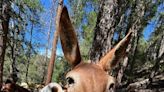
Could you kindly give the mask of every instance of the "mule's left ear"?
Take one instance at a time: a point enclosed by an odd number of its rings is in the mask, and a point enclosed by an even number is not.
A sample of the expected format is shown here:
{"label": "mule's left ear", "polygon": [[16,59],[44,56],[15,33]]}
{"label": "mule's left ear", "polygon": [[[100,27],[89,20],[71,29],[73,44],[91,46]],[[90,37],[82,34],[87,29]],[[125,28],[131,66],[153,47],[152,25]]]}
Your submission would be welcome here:
{"label": "mule's left ear", "polygon": [[132,32],[131,30],[117,45],[104,56],[100,59],[99,65],[106,71],[108,71],[115,66],[118,62],[124,55],[126,51],[126,49],[130,40]]}

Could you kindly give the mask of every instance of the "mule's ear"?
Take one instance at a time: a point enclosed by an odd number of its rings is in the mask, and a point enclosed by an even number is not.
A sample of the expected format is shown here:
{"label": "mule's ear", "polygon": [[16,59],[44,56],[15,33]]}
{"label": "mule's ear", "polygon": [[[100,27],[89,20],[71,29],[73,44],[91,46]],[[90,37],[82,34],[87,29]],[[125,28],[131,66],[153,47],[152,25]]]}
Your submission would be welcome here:
{"label": "mule's ear", "polygon": [[131,30],[117,45],[104,56],[100,59],[99,65],[106,71],[108,71],[115,66],[118,62],[124,55],[126,51],[126,49],[130,40],[132,32]]}
{"label": "mule's ear", "polygon": [[76,34],[72,25],[71,21],[69,17],[68,12],[66,7],[63,7],[60,19],[59,28],[59,33],[62,47],[64,54],[65,57],[68,62],[73,66],[75,66],[81,62],[81,57],[79,48],[77,39]]}

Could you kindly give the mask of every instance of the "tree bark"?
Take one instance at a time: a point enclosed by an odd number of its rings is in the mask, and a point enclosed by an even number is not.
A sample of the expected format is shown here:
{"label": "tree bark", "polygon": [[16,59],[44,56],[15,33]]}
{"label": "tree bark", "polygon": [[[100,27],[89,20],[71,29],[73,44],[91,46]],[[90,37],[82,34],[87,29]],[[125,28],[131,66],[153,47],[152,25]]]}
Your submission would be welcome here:
{"label": "tree bark", "polygon": [[[103,56],[112,48],[113,44],[114,32],[118,31],[117,32],[125,31],[127,30],[120,25],[124,25],[124,21],[125,16],[124,13],[126,10],[126,8],[129,7],[125,5],[128,3],[124,0],[101,0],[100,3],[99,12],[98,14],[96,26],[94,32],[94,36],[92,46],[89,54],[91,62],[95,62],[97,63],[101,58]],[[126,65],[127,62],[126,61],[124,65]],[[126,58],[128,61],[128,57],[126,57]],[[123,69],[122,71],[122,76],[123,74]],[[126,31],[129,31],[130,27],[129,29]],[[126,67],[127,66],[123,67],[126,68]],[[112,89],[113,91],[115,90],[113,89]]]}
{"label": "tree bark", "polygon": [[90,59],[93,62],[98,62],[102,56],[104,56],[105,53],[111,49],[112,45],[112,41],[115,29],[114,31],[114,29],[116,25],[116,21],[118,20],[115,20],[117,14],[116,10],[117,12],[117,5],[116,1],[118,0],[101,0],[100,3],[99,13],[98,14],[96,26],[94,32],[94,36],[92,46],[89,53]]}
{"label": "tree bark", "polygon": [[56,22],[56,30],[54,34],[53,45],[51,53],[51,56],[50,61],[48,66],[47,77],[45,84],[46,85],[50,83],[52,79],[53,72],[54,66],[56,55],[56,48],[58,40],[58,36],[59,32],[58,31],[59,27],[59,23],[62,10],[63,6],[63,0],[59,0],[59,5],[57,9]]}
{"label": "tree bark", "polygon": [[128,5],[129,1],[128,3],[126,0],[101,0],[100,3],[99,12],[98,14],[96,26],[94,32],[94,36],[92,46],[89,53],[90,59],[93,62],[98,62],[102,56],[106,53],[112,48],[113,44],[113,40],[114,34],[115,32],[119,32],[121,33],[126,30],[125,25],[125,14],[124,14],[126,10],[129,6]]}
{"label": "tree bark", "polygon": [[[121,85],[122,78],[124,74],[123,74],[128,64],[128,61],[129,59],[127,54],[124,58],[123,63],[123,64],[118,72],[116,80],[117,80],[117,86]],[[129,52],[131,48],[131,44],[130,43],[126,51],[127,52]]]}
{"label": "tree bark", "polygon": [[14,31],[16,30],[12,31],[13,36],[11,40],[11,43],[8,44],[10,44],[11,52],[11,59],[12,63],[11,68],[12,66],[10,73],[10,75],[14,82],[15,84],[17,82],[18,78],[17,74],[18,70],[16,64],[17,48],[17,43],[16,38],[17,40],[18,36],[17,32]]}
{"label": "tree bark", "polygon": [[150,43],[149,41],[150,44],[148,48],[147,47],[146,55],[147,55],[146,59],[150,61],[153,61],[154,63],[153,67],[151,68],[151,72],[149,76],[149,82],[147,83],[147,87],[153,86],[152,85],[152,84],[154,76],[155,76],[160,73],[161,69],[162,71],[162,66],[164,65],[160,64],[164,62],[164,31],[162,31],[163,29],[164,21],[163,17],[164,17],[163,15],[160,15],[159,20],[155,21],[157,22],[157,28],[156,26],[155,30],[152,35],[151,39],[149,39]]}
{"label": "tree bark", "polygon": [[1,0],[0,3],[1,4],[0,7],[1,10],[0,11],[1,15],[0,16],[1,21],[0,26],[1,24],[0,32],[1,30],[0,35],[0,84],[4,83],[3,82],[3,69],[5,54],[7,40],[7,36],[9,29],[9,21],[10,17],[8,13],[9,13],[10,8],[10,4],[8,0],[2,1],[4,0]]}
{"label": "tree bark", "polygon": [[152,80],[156,74],[159,69],[160,65],[160,62],[164,62],[164,35],[162,35],[161,38],[157,39],[159,40],[154,43],[156,43],[155,46],[157,46],[156,49],[157,47],[156,51],[157,49],[156,53],[156,57],[154,61],[155,61],[155,63],[153,67],[152,66],[152,70],[151,73],[149,77],[149,81],[148,86],[152,83]]}
{"label": "tree bark", "polygon": [[[143,5],[143,1],[139,3],[136,3],[136,0],[133,6],[133,3],[131,9],[132,9],[130,14],[129,21],[127,28],[128,31],[129,28],[133,30],[132,42],[128,45],[132,45],[128,47],[130,48],[127,48],[129,55],[130,53],[130,57],[131,57],[135,58],[135,54],[137,49],[137,47],[139,40],[140,35],[139,34],[143,31],[139,31],[142,30],[142,25],[143,27],[142,23],[144,14],[145,14],[144,9],[145,11],[145,6]],[[132,70],[135,62],[133,61],[134,59],[131,60],[127,57],[129,57],[127,54],[124,59],[123,64],[119,70],[117,76],[117,86],[119,87],[121,84],[122,79],[124,74],[124,72],[129,63],[131,68]],[[135,13],[136,14],[137,13],[137,17],[136,17]],[[140,12],[141,13],[138,13],[136,12]],[[142,7],[139,6],[142,5]],[[127,30],[126,34],[128,32]],[[129,60],[132,61],[130,62],[129,61]],[[131,69],[130,72],[132,72]]]}

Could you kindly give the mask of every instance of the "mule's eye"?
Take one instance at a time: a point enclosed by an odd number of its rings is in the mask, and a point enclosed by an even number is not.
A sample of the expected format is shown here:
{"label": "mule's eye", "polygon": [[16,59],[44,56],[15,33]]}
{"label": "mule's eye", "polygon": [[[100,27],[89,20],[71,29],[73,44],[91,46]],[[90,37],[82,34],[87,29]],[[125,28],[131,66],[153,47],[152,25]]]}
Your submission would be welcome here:
{"label": "mule's eye", "polygon": [[74,84],[75,83],[73,78],[69,77],[67,79],[67,84],[70,85]]}

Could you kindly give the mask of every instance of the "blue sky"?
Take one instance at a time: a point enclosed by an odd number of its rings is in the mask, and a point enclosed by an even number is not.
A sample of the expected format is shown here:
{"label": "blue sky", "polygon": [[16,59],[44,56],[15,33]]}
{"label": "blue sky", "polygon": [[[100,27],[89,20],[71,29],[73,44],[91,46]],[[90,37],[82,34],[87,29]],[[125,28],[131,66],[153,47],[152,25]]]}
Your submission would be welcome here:
{"label": "blue sky", "polygon": [[[149,21],[149,23],[144,29],[143,35],[145,40],[148,40],[151,34],[154,30],[156,26],[157,22],[156,24],[156,19],[151,19],[153,20]],[[45,13],[47,14],[48,11],[50,11],[50,9],[52,6],[51,7],[52,1],[53,0],[41,0],[41,2],[44,6],[44,8],[46,12]],[[57,49],[57,54],[59,55],[63,55],[62,51],[61,46],[62,45],[58,44]],[[43,13],[43,19],[44,17],[46,22],[47,20],[49,23],[50,19],[50,15],[45,15]],[[163,4],[159,6],[158,9],[158,13],[155,15],[159,15],[157,14],[162,11],[163,13],[163,9],[164,5]],[[55,27],[53,25],[51,36],[51,43],[52,41],[55,28],[54,30]],[[67,5],[68,1],[69,0],[64,0],[64,6],[65,4],[68,8],[69,11],[69,6]],[[44,54],[45,52],[45,48],[41,48],[40,51],[40,52]],[[52,50],[49,50],[49,56],[51,51]],[[50,47],[51,49],[52,44],[49,45],[51,45]],[[56,15],[52,16],[55,17],[55,16]],[[56,4],[55,6],[57,6]],[[54,25],[54,22],[53,23]]]}
{"label": "blue sky", "polygon": [[144,38],[145,40],[149,40],[150,37],[152,32],[154,31],[156,25],[156,21],[154,20],[153,20],[148,24],[150,25],[147,25],[144,29],[144,33],[143,31]]}
{"label": "blue sky", "polygon": [[143,33],[145,41],[146,40],[148,40],[150,38],[151,34],[154,30],[157,25],[157,22],[159,18],[159,13],[160,13],[164,12],[164,1],[163,4],[159,5],[158,10],[157,8],[156,18],[153,18],[145,28]]}

